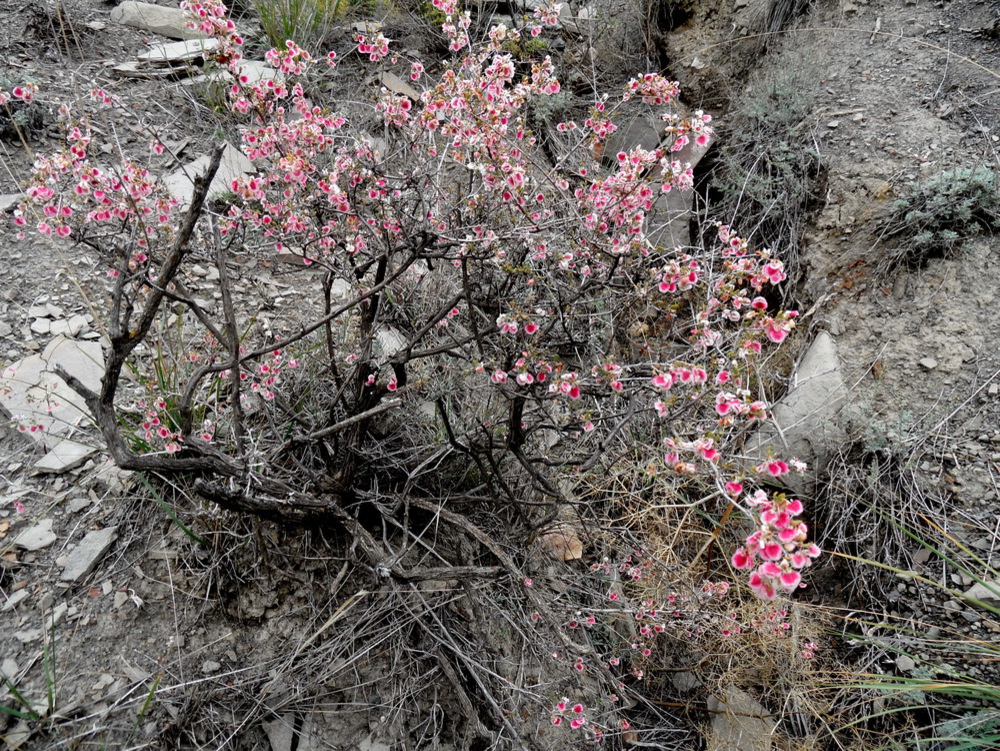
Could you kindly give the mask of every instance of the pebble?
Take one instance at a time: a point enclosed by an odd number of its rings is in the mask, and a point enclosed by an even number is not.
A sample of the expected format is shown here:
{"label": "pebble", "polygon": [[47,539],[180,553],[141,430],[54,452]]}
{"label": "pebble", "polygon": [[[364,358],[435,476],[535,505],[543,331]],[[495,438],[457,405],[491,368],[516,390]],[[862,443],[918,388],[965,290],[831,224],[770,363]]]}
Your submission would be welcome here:
{"label": "pebble", "polygon": [[909,672],[915,669],[916,664],[912,657],[905,655],[901,655],[896,658],[895,662],[898,669],[903,672]]}
{"label": "pebble", "polygon": [[920,367],[927,371],[931,371],[938,367],[938,363],[936,359],[929,357],[921,359],[918,363]]}
{"label": "pebble", "polygon": [[827,123],[827,127],[831,129],[835,129],[840,126],[840,121],[838,120],[832,120]]}
{"label": "pebble", "polygon": [[202,672],[207,675],[213,674],[217,672],[221,669],[221,665],[218,661],[208,660],[203,663],[202,668]]}

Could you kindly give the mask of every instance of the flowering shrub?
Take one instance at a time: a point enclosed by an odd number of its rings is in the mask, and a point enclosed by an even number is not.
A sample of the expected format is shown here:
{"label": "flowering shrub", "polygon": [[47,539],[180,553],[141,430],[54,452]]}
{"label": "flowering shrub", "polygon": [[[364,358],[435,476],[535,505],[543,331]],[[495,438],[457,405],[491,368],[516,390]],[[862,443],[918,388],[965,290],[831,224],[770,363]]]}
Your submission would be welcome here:
{"label": "flowering shrub", "polygon": [[[632,78],[616,97],[603,96],[544,135],[528,127],[531,107],[562,89],[550,57],[523,63],[505,51],[505,43],[553,25],[558,8],[541,9],[520,31],[496,25],[474,43],[471,16],[452,0],[434,0],[455,59],[433,78],[423,63],[395,56],[385,36],[358,36],[355,53],[426,86],[418,101],[382,88],[373,105],[381,141],[306,94],[316,69],[340,64],[332,51],[321,63],[291,40],[265,57],[284,79],[252,82],[240,74],[242,40],[219,0],[186,3],[196,26],[216,39],[215,59],[234,73],[228,101],[255,173],[232,179],[225,205],[205,201],[222,149],[184,208],[138,159],[104,167],[91,148],[95,133],[79,101],[59,108],[68,136],[65,150],[39,159],[15,221],[20,228],[86,243],[100,251],[108,267],[110,352],[100,394],[65,376],[87,399],[115,459],[123,468],[201,473],[200,492],[227,508],[293,519],[333,516],[359,538],[361,552],[381,575],[403,575],[391,558],[342,505],[347,499],[420,489],[446,499],[457,489],[448,479],[474,468],[475,484],[528,520],[568,502],[566,486],[600,471],[628,446],[664,491],[698,506],[723,501],[756,520],[757,528],[732,559],[763,598],[801,587],[801,572],[820,552],[808,543],[801,503],[759,487],[798,465],[778,459],[747,467],[735,451],[736,436],[768,418],[767,406],[749,388],[756,364],[793,330],[796,313],[772,309],[765,294],[786,278],[781,261],[766,250],[753,250],[729,226],[721,225],[710,248],[664,248],[650,242],[650,229],[663,221],[660,196],[692,187],[692,171],[677,152],[706,145],[711,134],[708,114],[680,118],[668,109],[678,98],[677,85],[654,73]],[[235,249],[264,258],[290,253],[325,276],[323,299],[297,301],[281,344],[242,337],[256,303],[235,297],[227,266]],[[120,419],[130,398],[121,387],[122,368],[143,361],[140,348],[169,303],[186,311],[188,371],[169,401],[153,393],[138,406],[139,422]],[[665,109],[663,147],[622,151],[608,170],[599,161],[619,108],[630,99]],[[212,258],[219,270],[220,311],[214,314],[194,298],[183,281],[195,254]],[[582,705],[562,702],[551,722],[579,728],[588,723]],[[657,633],[659,603],[642,608],[650,633]],[[94,106],[122,108],[112,95],[94,89]],[[122,432],[141,431],[138,444]]]}

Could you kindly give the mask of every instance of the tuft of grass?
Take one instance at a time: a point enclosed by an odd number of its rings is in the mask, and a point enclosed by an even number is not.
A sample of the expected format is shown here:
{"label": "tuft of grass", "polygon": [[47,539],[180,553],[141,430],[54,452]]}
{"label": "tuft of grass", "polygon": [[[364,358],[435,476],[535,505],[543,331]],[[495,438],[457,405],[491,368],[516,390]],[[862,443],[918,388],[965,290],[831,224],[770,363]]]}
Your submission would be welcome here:
{"label": "tuft of grass", "polygon": [[342,15],[349,8],[349,0],[256,0],[255,6],[262,29],[272,46],[279,49],[284,49],[286,40],[294,41],[301,46],[309,48],[321,45],[328,25],[332,20]]}

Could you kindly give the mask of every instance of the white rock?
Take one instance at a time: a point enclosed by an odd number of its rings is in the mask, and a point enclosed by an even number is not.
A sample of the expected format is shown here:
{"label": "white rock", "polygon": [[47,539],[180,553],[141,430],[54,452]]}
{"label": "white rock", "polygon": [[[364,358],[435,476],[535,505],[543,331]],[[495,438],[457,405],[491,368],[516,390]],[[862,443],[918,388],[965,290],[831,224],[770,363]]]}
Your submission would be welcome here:
{"label": "white rock", "polygon": [[49,334],[56,336],[65,336],[69,334],[71,329],[68,321],[63,319],[52,321],[49,326]]}
{"label": "white rock", "polygon": [[175,42],[152,46],[147,52],[137,55],[136,59],[141,62],[156,63],[170,63],[192,61],[205,57],[206,53],[218,47],[219,43],[218,39],[190,39],[185,41]]}
{"label": "white rock", "polygon": [[111,11],[111,20],[116,23],[156,33],[169,38],[186,40],[204,38],[205,34],[198,30],[187,28],[184,12],[179,8],[171,8],[140,2],[127,1],[122,3]]}
{"label": "white rock", "polygon": [[77,582],[89,574],[114,542],[117,536],[117,527],[113,526],[100,530],[89,532],[73,550],[68,554],[64,569],[59,578],[63,581]]}
{"label": "white rock", "polygon": [[14,541],[14,545],[29,551],[35,551],[43,549],[54,543],[58,538],[52,530],[53,524],[53,520],[49,518],[40,521],[22,532]]}
{"label": "white rock", "polygon": [[51,449],[58,444],[65,434],[91,419],[84,400],[53,372],[59,365],[93,391],[99,390],[104,371],[102,347],[96,342],[84,342],[58,337],[51,341],[41,354],[22,359],[0,373],[0,383],[7,388],[0,388],[0,406],[6,414],[24,424],[41,426],[41,430],[25,434]]}
{"label": "white rock", "polygon": [[20,194],[0,194],[0,213],[4,213],[15,208],[24,197]]}
{"label": "white rock", "polygon": [[18,672],[18,666],[16,661],[12,658],[4,658],[0,665],[0,673],[5,677],[12,680]]}
{"label": "white rock", "polygon": [[50,331],[53,322],[46,318],[38,318],[33,321],[30,328],[32,332],[41,335],[47,335]]}
{"label": "white rock", "polygon": [[420,93],[408,83],[398,76],[390,72],[383,72],[379,78],[379,83],[391,92],[401,96],[405,96],[414,101],[419,101],[420,97]]}
{"label": "white rock", "polygon": [[[234,178],[253,174],[256,170],[248,158],[238,149],[227,143],[219,168],[209,188],[208,197],[216,197],[231,190],[231,183]],[[204,173],[210,162],[210,156],[204,155],[186,165],[164,179],[164,183],[168,190],[178,201],[182,208],[190,205],[194,187],[193,180]]]}
{"label": "white rock", "polygon": [[916,666],[914,659],[906,655],[899,655],[895,661],[897,668],[902,672],[911,672]]}
{"label": "white rock", "polygon": [[772,419],[765,423],[747,442],[746,453],[755,464],[767,458],[768,451],[781,458],[799,458],[809,465],[808,473],[792,473],[782,477],[780,481],[796,492],[804,492],[815,478],[815,474],[834,452],[841,448],[846,435],[838,418],[847,394],[834,339],[826,332],[821,330],[794,373],[789,392],[772,407]]}
{"label": "white rock", "polygon": [[68,323],[70,336],[76,337],[89,328],[89,325],[84,315],[78,314],[69,318]]}
{"label": "white rock", "polygon": [[45,456],[33,465],[33,469],[38,472],[50,474],[61,474],[76,468],[80,466],[100,450],[96,447],[83,444],[73,440],[65,439],[54,445]]}

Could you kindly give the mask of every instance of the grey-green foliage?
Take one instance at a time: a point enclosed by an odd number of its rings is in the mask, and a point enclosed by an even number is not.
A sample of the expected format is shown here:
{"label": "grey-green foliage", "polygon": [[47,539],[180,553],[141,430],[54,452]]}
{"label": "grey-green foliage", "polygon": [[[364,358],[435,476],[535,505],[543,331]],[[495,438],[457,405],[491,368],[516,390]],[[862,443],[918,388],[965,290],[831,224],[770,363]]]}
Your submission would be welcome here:
{"label": "grey-green foliage", "polygon": [[768,73],[754,77],[744,91],[734,97],[722,123],[715,166],[710,182],[711,213],[728,221],[745,234],[752,234],[757,243],[780,251],[793,275],[796,251],[805,222],[822,189],[823,167],[821,157],[807,127],[817,92],[819,75],[810,65],[788,59],[784,64],[772,66]]}
{"label": "grey-green foliage", "polygon": [[902,238],[905,243],[904,259],[911,265],[918,265],[933,257],[946,257],[962,247],[967,240],[1000,226],[1000,184],[995,173],[984,166],[944,171],[923,184],[912,182],[907,183],[900,199],[896,201],[893,214],[886,228],[887,235]]}

